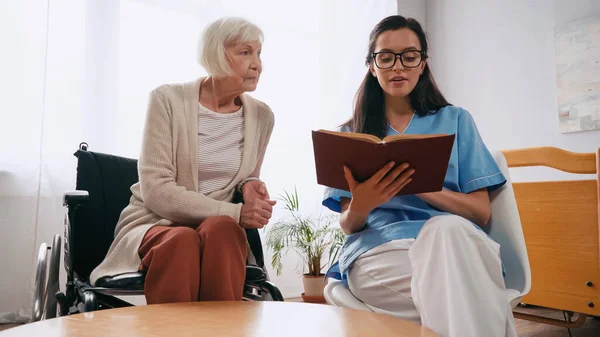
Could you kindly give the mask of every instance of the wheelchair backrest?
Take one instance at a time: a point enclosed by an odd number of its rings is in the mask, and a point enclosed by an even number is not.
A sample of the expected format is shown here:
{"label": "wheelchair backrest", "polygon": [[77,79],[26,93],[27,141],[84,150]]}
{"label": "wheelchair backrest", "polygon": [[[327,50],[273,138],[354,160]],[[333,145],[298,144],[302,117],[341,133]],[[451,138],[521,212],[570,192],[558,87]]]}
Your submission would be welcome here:
{"label": "wheelchair backrest", "polygon": [[[87,279],[94,268],[101,263],[107,253],[114,238],[114,230],[122,211],[129,203],[131,196],[131,186],[139,181],[136,159],[128,158],[80,149],[74,154],[78,159],[77,170],[76,189],[88,191],[89,195],[89,202],[74,213],[74,219],[71,224],[71,256],[74,272],[81,277]],[[264,267],[264,258],[261,240],[257,229],[246,229],[249,245],[259,267]],[[242,202],[238,195],[233,202]]]}
{"label": "wheelchair backrest", "polygon": [[76,189],[89,191],[89,201],[85,206],[75,212],[74,219],[71,224],[72,231],[71,254],[73,269],[79,276],[87,279],[92,270],[103,260],[114,238],[114,230],[121,212],[128,204],[132,194],[130,189],[132,185],[138,182],[137,160],[80,149],[74,154],[78,159],[77,168]]}

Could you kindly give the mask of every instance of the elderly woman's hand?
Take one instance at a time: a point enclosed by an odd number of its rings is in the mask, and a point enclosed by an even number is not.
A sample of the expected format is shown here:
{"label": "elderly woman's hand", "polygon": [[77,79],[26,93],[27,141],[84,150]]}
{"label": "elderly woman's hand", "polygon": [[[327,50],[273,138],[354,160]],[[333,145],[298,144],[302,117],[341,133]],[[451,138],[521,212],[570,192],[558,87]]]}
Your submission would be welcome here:
{"label": "elderly woman's hand", "polygon": [[272,214],[272,208],[276,203],[276,201],[270,200],[270,197],[265,185],[261,180],[252,180],[243,185],[242,190],[244,201],[242,208],[240,225],[245,228],[261,228],[267,224]]}
{"label": "elderly woman's hand", "polygon": [[245,201],[244,205],[242,206],[240,220],[240,226],[247,229],[254,228],[263,228],[268,222],[271,217],[272,213],[272,208],[275,204],[275,201],[258,199],[254,199],[251,201]]}
{"label": "elderly woman's hand", "polygon": [[242,188],[243,197],[245,202],[249,202],[255,199],[268,200],[270,199],[265,183],[259,180],[253,180],[244,184]]}

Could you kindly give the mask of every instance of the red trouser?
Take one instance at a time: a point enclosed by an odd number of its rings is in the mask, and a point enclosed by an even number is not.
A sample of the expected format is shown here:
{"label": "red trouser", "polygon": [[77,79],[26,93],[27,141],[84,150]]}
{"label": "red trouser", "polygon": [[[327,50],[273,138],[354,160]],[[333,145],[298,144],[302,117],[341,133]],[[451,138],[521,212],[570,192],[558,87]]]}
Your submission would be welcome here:
{"label": "red trouser", "polygon": [[147,271],[144,289],[145,296],[148,304],[176,302],[241,300],[245,278],[245,270],[248,251],[245,231],[235,220],[227,216],[216,216],[205,219],[195,230],[189,227],[175,226],[155,226],[148,230],[143,239],[138,252],[142,260],[141,270]]}

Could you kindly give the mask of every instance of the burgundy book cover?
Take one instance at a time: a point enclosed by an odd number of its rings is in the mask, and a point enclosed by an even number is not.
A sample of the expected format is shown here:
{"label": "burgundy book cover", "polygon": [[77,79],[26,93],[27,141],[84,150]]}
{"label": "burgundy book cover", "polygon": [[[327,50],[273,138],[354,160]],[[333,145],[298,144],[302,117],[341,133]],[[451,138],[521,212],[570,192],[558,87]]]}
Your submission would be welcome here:
{"label": "burgundy book cover", "polygon": [[370,177],[388,162],[393,161],[398,165],[404,162],[408,162],[411,168],[415,169],[411,182],[396,195],[406,195],[438,191],[442,190],[455,137],[455,134],[428,138],[406,138],[378,144],[364,140],[355,139],[317,131],[312,131],[313,146],[318,184],[342,190],[350,191],[344,175],[343,166],[348,166],[352,171],[356,180],[362,182]]}

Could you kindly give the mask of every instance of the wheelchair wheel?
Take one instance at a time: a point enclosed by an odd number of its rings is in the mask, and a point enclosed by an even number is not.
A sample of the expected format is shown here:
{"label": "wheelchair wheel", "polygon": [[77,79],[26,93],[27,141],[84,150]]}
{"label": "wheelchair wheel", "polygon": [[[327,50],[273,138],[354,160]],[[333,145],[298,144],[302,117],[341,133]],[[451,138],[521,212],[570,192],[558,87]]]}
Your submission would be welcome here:
{"label": "wheelchair wheel", "polygon": [[46,295],[47,267],[47,252],[49,248],[46,243],[42,243],[39,248],[37,261],[36,268],[36,274],[34,288],[34,293],[32,315],[31,322],[39,321],[43,319]]}
{"label": "wheelchair wheel", "polygon": [[[60,291],[59,280],[59,276],[61,252],[61,236],[57,234],[54,236],[50,254],[50,258],[48,266],[48,279],[46,289],[46,298],[44,312],[44,319],[55,318],[57,315],[57,303],[56,294]],[[63,313],[59,313],[61,316]]]}

